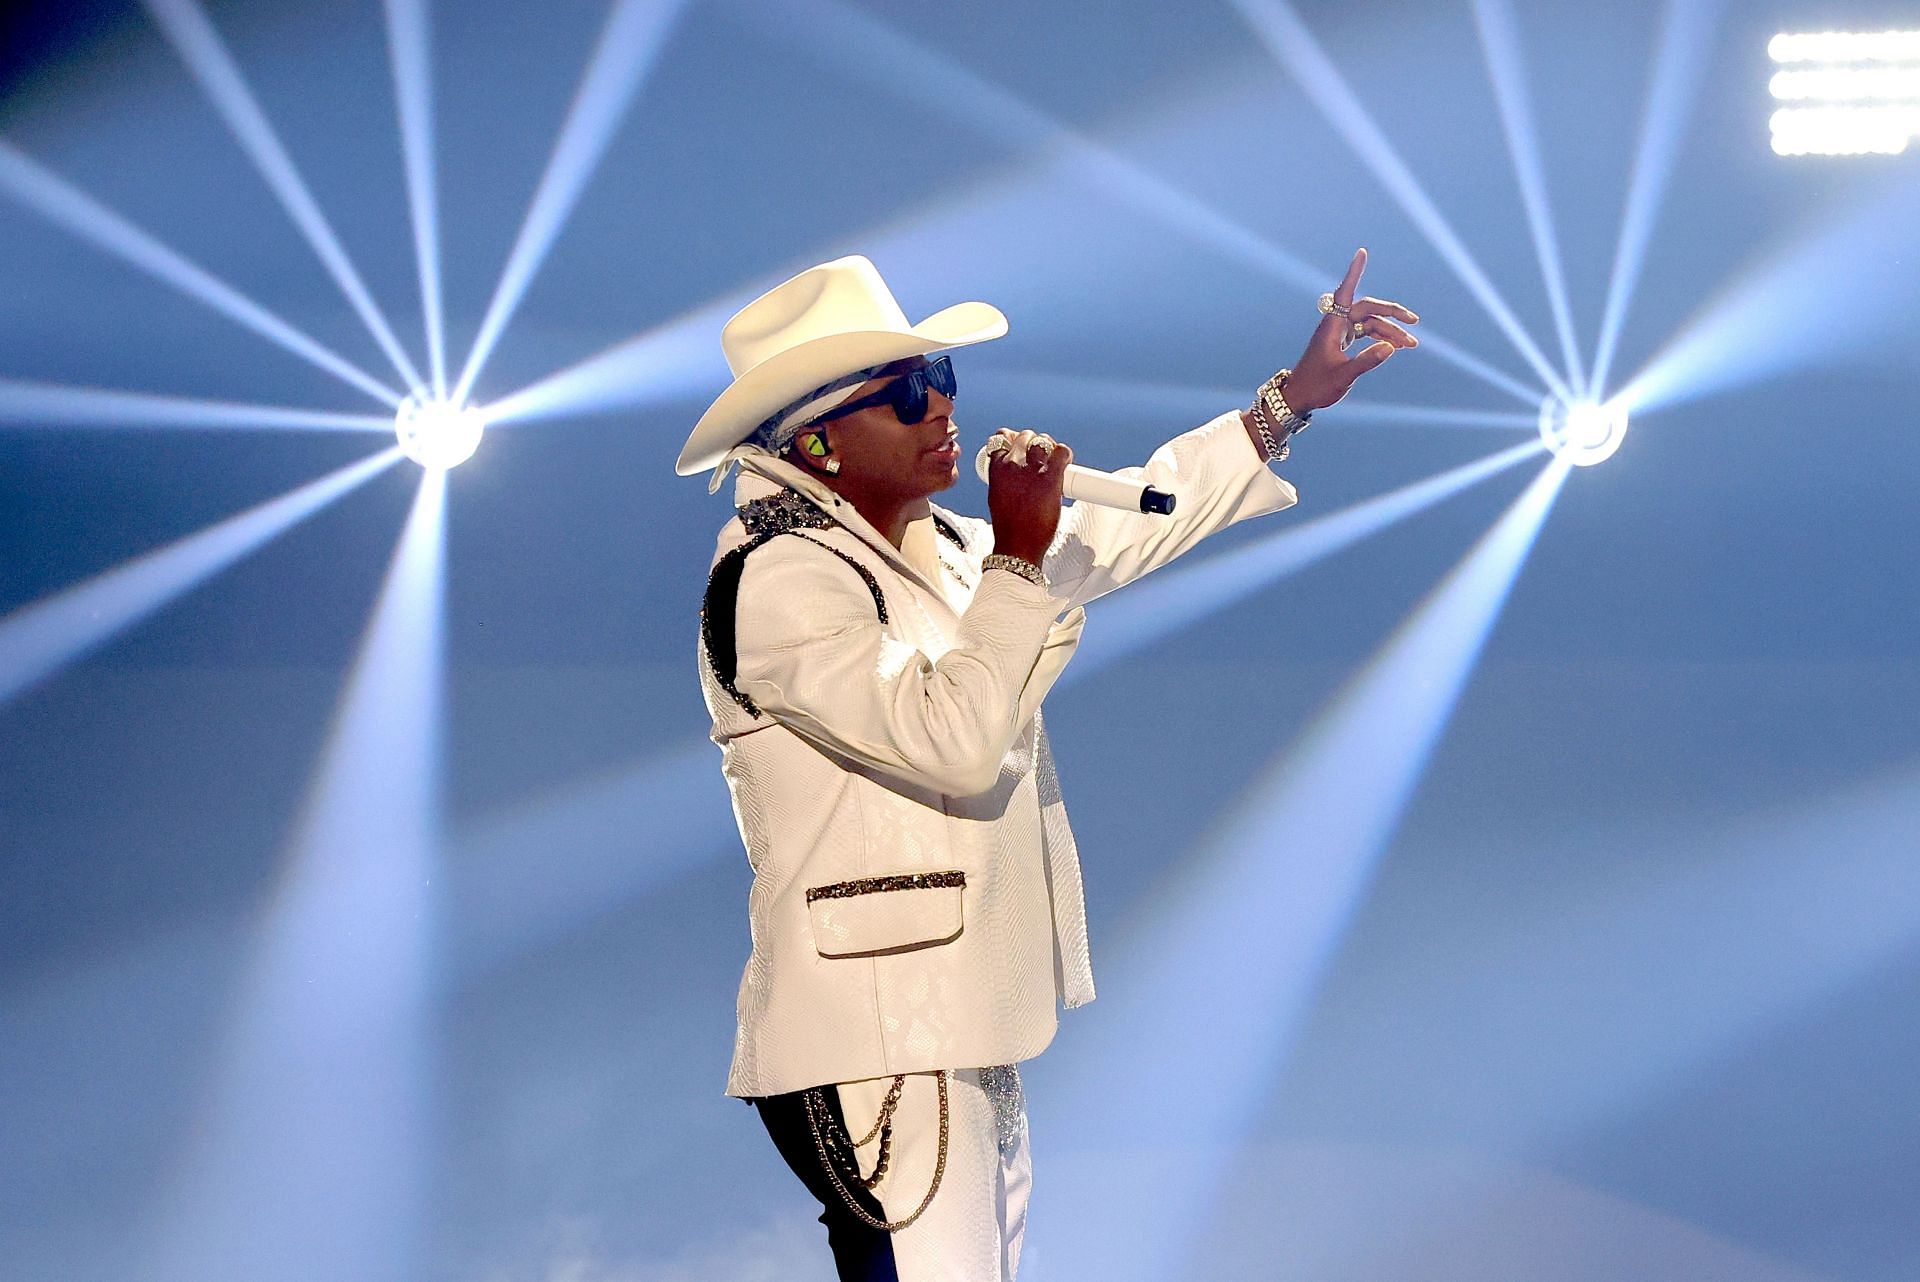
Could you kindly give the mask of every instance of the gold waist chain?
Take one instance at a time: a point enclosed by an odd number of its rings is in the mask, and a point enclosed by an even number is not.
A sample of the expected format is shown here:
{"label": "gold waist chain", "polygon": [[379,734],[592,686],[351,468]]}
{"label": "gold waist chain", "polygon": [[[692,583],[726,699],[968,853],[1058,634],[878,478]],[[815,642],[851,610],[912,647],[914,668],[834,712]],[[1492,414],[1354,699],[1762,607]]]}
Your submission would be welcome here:
{"label": "gold waist chain", "polygon": [[[929,1188],[916,1210],[901,1220],[890,1222],[877,1218],[859,1204],[845,1182],[840,1168],[844,1164],[854,1181],[870,1190],[878,1185],[885,1173],[891,1157],[892,1120],[907,1077],[900,1074],[893,1079],[872,1129],[860,1141],[854,1141],[842,1123],[834,1115],[821,1088],[805,1091],[804,1102],[819,1158],[835,1188],[854,1215],[872,1228],[894,1233],[914,1223],[929,1206],[942,1181],[948,1154],[949,1128],[949,1103],[947,1071],[937,1072],[939,1131],[936,1165]],[[860,1176],[857,1150],[877,1138],[880,1144],[872,1176]]]}

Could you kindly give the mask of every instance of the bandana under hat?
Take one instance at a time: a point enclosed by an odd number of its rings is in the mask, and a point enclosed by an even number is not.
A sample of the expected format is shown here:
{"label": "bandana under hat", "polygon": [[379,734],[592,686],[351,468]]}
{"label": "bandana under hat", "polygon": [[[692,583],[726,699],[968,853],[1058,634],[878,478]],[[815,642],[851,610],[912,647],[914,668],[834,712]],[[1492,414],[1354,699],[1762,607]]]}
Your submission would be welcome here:
{"label": "bandana under hat", "polygon": [[819,417],[848,400],[855,389],[881,374],[891,362],[860,369],[834,379],[797,398],[767,418],[746,439],[775,455],[784,453],[800,430]]}

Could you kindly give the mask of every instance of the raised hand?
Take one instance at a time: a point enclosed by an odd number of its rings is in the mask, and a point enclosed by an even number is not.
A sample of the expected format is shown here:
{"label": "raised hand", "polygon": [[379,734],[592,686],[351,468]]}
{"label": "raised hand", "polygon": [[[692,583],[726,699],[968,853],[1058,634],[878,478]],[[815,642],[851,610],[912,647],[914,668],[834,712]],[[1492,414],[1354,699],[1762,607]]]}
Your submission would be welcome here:
{"label": "raised hand", "polygon": [[[1396,350],[1418,346],[1418,340],[1399,323],[1418,324],[1418,316],[1403,305],[1379,298],[1354,298],[1367,261],[1367,250],[1357,249],[1343,280],[1332,296],[1333,310],[1323,316],[1285,385],[1284,393],[1289,406],[1301,414],[1338,403],[1362,375],[1384,363]],[[1349,346],[1360,336],[1375,340],[1349,353]]]}

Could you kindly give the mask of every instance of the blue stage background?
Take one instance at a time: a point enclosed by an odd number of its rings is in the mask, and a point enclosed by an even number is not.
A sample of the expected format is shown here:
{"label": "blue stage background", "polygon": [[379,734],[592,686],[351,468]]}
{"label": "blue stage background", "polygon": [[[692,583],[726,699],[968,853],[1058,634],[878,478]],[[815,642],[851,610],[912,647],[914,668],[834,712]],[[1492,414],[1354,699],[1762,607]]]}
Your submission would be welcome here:
{"label": "blue stage background", "polygon": [[[671,471],[690,422],[724,382],[718,325],[737,303],[814,261],[867,252],[915,319],[967,297],[1002,306],[1011,335],[958,358],[963,445],[1004,424],[1050,430],[1093,466],[1121,466],[1228,407],[1298,353],[1315,316],[1300,264],[1333,282],[1356,244],[1372,254],[1365,290],[1408,302],[1443,340],[1529,387],[1540,382],[1408,208],[1259,35],[1278,4],[688,0],[614,10],[660,26],[624,104],[472,392],[491,404],[637,334],[654,336],[587,395],[498,426],[445,482],[442,729],[389,743],[421,695],[402,681],[337,719],[422,476],[403,460],[111,634],[71,623],[69,651],[0,706],[0,1274],[25,1280],[280,1278],[568,1282],[829,1278],[823,1236],[749,1110],[722,1097],[750,882],[695,683],[695,609],[727,498]],[[1048,699],[1048,723],[1083,853],[1101,994],[1026,1071],[1037,1178],[1024,1277],[1894,1282],[1920,1276],[1920,870],[1920,524],[1915,362],[1920,160],[1776,157],[1767,146],[1766,40],[1774,31],[1917,24],[1898,5],[1623,3],[1520,5],[1515,26],[1581,359],[1591,364],[1635,177],[1658,183],[1608,392],[1656,370],[1617,456],[1566,477],[1479,649],[1448,630],[1414,634],[1412,685],[1368,684],[1388,639],[1539,473],[1523,462],[1269,582],[1260,541],[1531,439],[1531,406],[1428,348],[1399,355],[1295,444],[1299,507],[1226,532],[1191,560],[1246,550],[1243,594],[1189,618],[1173,591],[1148,631],[1119,596],[1092,606],[1087,635],[1129,642]],[[54,174],[361,368],[390,378],[381,351],[157,25],[137,4],[13,6],[0,130],[0,657],[40,602],[383,449],[379,431],[134,425],[119,412],[45,413],[47,384],[381,416],[377,402],[30,208],[21,162]],[[429,15],[447,359],[459,372],[610,10],[463,0]],[[204,10],[403,346],[424,366],[423,311],[382,6],[226,0]],[[1538,347],[1560,350],[1472,4],[1295,5],[1293,10]],[[419,898],[394,927],[378,840],[352,842],[353,874],[304,835],[329,807],[366,808],[374,833],[416,773],[433,798]],[[1336,912],[1306,922],[1288,877],[1321,859],[1347,801],[1386,817]],[[1398,764],[1317,747],[1356,687],[1438,736]],[[385,1045],[334,1058],[330,1005],[411,986]],[[330,760],[370,763],[368,792],[319,785]],[[335,968],[328,939],[403,938]],[[317,884],[322,906],[286,935],[287,906]],[[1417,712],[1453,663],[1459,700]],[[945,501],[985,511],[970,474]]]}

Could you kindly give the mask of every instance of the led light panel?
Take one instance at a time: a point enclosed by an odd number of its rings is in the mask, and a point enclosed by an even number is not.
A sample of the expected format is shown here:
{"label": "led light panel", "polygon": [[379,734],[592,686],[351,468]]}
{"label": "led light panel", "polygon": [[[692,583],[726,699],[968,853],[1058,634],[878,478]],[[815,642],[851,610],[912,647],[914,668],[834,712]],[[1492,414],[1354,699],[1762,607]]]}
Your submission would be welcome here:
{"label": "led light panel", "polygon": [[1873,33],[1827,32],[1775,35],[1768,45],[1769,56],[1782,67],[1771,78],[1769,87],[1774,100],[1790,104],[1774,111],[1769,121],[1773,151],[1782,155],[1837,155],[1900,154],[1920,132],[1920,31],[1889,31]]}

